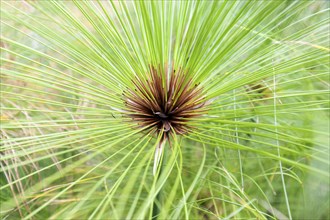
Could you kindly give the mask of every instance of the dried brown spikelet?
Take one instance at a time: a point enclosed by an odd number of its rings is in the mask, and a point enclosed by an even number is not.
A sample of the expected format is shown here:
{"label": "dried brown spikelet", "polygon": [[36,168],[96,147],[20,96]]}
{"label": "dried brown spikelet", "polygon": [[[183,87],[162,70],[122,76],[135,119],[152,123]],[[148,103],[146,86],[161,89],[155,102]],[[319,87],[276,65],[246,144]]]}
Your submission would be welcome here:
{"label": "dried brown spikelet", "polygon": [[149,66],[149,71],[146,75],[146,79],[142,79],[137,76],[133,81],[136,89],[128,89],[124,94],[124,98],[126,106],[126,115],[138,123],[139,126],[151,132],[161,136],[161,144],[175,134],[180,135],[188,132],[191,127],[188,122],[192,119],[201,115],[205,110],[205,97],[201,87],[197,84],[193,84],[192,80],[182,68],[175,70],[172,68],[169,72],[166,67],[164,71],[160,67],[156,68],[152,66]]}

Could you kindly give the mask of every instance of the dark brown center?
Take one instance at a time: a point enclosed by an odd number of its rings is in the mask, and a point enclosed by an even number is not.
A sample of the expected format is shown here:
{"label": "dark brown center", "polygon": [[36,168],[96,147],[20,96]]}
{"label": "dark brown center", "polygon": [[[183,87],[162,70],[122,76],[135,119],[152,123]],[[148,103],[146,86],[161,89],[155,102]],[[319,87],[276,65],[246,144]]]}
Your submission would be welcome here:
{"label": "dark brown center", "polygon": [[162,134],[162,139],[167,139],[174,134],[182,134],[187,133],[190,128],[188,123],[191,119],[200,115],[204,110],[205,102],[201,88],[199,88],[197,84],[193,84],[187,73],[180,68],[176,71],[173,69],[169,72],[150,66],[150,71],[146,74],[147,78],[143,79],[137,78],[132,81],[135,87],[134,89],[130,89],[124,93],[124,98],[126,105],[127,116],[131,118],[137,122],[139,126],[158,134]]}

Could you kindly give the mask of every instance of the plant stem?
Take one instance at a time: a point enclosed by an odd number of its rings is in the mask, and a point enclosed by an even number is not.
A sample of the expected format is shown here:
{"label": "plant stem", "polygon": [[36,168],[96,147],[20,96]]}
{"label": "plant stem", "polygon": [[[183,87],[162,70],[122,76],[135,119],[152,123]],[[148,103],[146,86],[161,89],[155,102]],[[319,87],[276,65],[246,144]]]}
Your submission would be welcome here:
{"label": "plant stem", "polygon": [[[152,216],[152,220],[156,220],[157,219],[159,214],[160,214],[162,202],[162,189],[160,189],[156,196],[156,197],[153,204]],[[163,168],[163,166],[165,158],[165,150],[163,150],[163,157],[159,162],[159,172],[156,178],[157,178],[157,181],[155,182],[158,182],[160,176],[161,176]]]}

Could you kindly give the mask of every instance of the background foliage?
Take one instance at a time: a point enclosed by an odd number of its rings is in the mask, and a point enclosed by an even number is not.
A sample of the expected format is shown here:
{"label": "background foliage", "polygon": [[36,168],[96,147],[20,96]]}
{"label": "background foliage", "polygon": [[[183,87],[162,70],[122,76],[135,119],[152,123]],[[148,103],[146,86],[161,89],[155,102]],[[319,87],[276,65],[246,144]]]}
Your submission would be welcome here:
{"label": "background foliage", "polygon": [[[1,1],[1,218],[6,219],[146,219],[153,218],[168,219],[329,219],[329,5],[327,1],[123,1],[116,2],[99,1]],[[157,139],[136,128],[132,120],[122,115],[123,103],[122,92],[133,87],[134,76],[144,79],[149,65],[186,69],[196,85],[200,83],[206,93],[209,106],[208,112],[190,124],[194,127],[189,134],[175,137],[172,148],[166,145],[161,167],[155,177],[151,173]]]}

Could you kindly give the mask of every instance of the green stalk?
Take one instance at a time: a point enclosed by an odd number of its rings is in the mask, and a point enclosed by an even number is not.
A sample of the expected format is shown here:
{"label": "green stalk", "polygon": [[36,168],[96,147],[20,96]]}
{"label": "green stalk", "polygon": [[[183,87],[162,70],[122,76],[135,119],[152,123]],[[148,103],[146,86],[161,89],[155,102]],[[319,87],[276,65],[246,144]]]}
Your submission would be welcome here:
{"label": "green stalk", "polygon": [[[162,190],[161,188],[157,194],[152,207],[153,207],[152,214],[152,220],[156,220],[157,219],[159,214],[160,214],[163,203],[162,202]],[[160,178],[161,175],[163,170],[163,166],[165,158],[165,149],[163,149],[163,158],[161,158],[161,159],[158,166],[159,166],[159,172],[156,178],[157,178],[156,184]]]}

